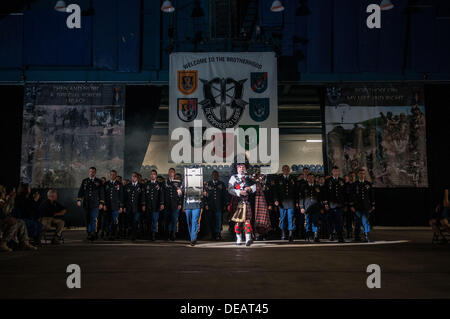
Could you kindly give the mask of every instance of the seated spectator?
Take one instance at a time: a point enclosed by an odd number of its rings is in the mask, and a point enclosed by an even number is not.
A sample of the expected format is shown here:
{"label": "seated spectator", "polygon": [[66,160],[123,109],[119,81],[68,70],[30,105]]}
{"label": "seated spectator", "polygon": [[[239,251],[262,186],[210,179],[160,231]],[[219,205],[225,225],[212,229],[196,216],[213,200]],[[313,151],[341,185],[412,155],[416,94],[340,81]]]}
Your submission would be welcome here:
{"label": "seated spectator", "polygon": [[449,202],[449,198],[448,194],[449,192],[448,188],[444,188],[444,194],[442,204],[437,205],[436,209],[432,214],[429,223],[437,237],[437,238],[442,237],[441,243],[447,243],[447,239],[445,237],[442,233],[441,228],[446,232],[450,233],[450,226],[448,220],[450,207]]}
{"label": "seated spectator", "polygon": [[13,242],[19,245],[22,249],[27,250],[36,250],[36,247],[32,246],[29,242],[28,234],[26,226],[24,221],[20,219],[16,219],[10,215],[13,210],[15,199],[15,188],[8,196],[4,187],[0,185],[0,232],[1,236],[0,243],[0,251],[5,251],[10,252],[13,250],[7,245],[12,242]]}
{"label": "seated spectator", "polygon": [[67,209],[57,202],[57,193],[55,189],[50,189],[47,193],[47,200],[43,201],[40,207],[41,215],[41,222],[43,226],[43,232],[51,228],[53,224],[56,228],[55,235],[52,240],[52,244],[59,244],[61,239],[62,232],[65,224],[64,220],[58,217],[62,216],[66,213]]}
{"label": "seated spectator", "polygon": [[37,203],[39,200],[39,193],[35,192],[32,196],[31,192],[31,188],[29,184],[20,184],[17,190],[17,193],[14,205],[14,212],[13,217],[15,217],[24,220],[27,228],[28,234],[35,244],[40,244],[40,239],[42,228],[42,224],[38,221],[39,217],[39,213],[36,207]]}

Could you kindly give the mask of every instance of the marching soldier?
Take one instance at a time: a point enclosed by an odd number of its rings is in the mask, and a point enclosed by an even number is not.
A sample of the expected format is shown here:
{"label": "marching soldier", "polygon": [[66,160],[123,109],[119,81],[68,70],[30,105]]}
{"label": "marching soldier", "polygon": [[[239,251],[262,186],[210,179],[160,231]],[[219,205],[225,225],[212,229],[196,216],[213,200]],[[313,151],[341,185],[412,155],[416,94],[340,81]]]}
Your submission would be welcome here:
{"label": "marching soldier", "polygon": [[350,172],[348,176],[345,181],[345,202],[344,217],[347,236],[348,240],[352,237],[353,231],[353,213],[350,209],[351,193],[354,186],[354,182],[356,181],[356,175],[354,172]]}
{"label": "marching soldier", "polygon": [[114,170],[110,170],[110,180],[104,184],[105,198],[105,203],[104,208],[108,222],[108,226],[107,231],[110,236],[108,240],[113,240],[117,238],[118,234],[117,235],[118,218],[119,214],[122,214],[123,208],[123,187],[121,183],[117,178],[117,172]]}
{"label": "marching soldier", "polygon": [[96,173],[96,167],[89,167],[89,177],[84,179],[83,180],[79,189],[78,193],[77,204],[79,207],[83,206],[86,214],[87,230],[88,236],[88,240],[95,240],[96,238],[97,218],[99,209],[102,210],[104,202],[104,189],[101,180],[95,177]]}
{"label": "marching soldier", "polygon": [[281,240],[286,240],[286,232],[285,234],[286,227],[289,231],[289,240],[291,243],[294,239],[293,231],[295,230],[294,215],[294,209],[296,205],[297,199],[297,191],[296,182],[294,178],[290,175],[290,168],[287,164],[282,167],[283,174],[279,176],[277,186],[273,195],[274,201],[274,206],[279,206],[280,210],[280,226],[282,233]]}
{"label": "marching soldier", "polygon": [[339,242],[344,242],[342,231],[343,212],[345,201],[345,184],[343,179],[338,176],[340,172],[338,167],[334,166],[332,169],[332,176],[325,181],[325,190],[326,194],[324,202],[325,210],[327,210],[329,223],[330,238],[333,242],[335,231],[337,234]]}
{"label": "marching soldier", "polygon": [[150,233],[150,238],[153,242],[155,239],[157,230],[159,215],[159,211],[164,209],[164,199],[162,190],[162,186],[157,181],[157,171],[153,169],[151,172],[150,179],[145,185],[144,191],[145,201],[145,205],[147,210],[148,226]]}
{"label": "marching soldier", "polygon": [[124,196],[125,210],[128,216],[128,222],[131,227],[131,237],[132,241],[136,241],[137,227],[139,222],[140,216],[141,211],[145,211],[145,204],[142,187],[139,183],[138,178],[138,174],[133,171],[132,176],[131,183],[126,185],[124,189]]}
{"label": "marching soldier", "polygon": [[182,207],[182,185],[181,180],[175,180],[175,169],[170,167],[168,174],[169,176],[164,185],[164,196],[165,217],[166,225],[169,239],[173,241],[175,240],[175,235],[177,228],[179,213]]}
{"label": "marching soldier", "polygon": [[297,185],[298,189],[299,190],[303,189],[301,188],[308,184],[307,176],[309,175],[309,169],[308,167],[304,167],[303,170],[303,172],[299,177],[297,181]]}
{"label": "marching soldier", "polygon": [[369,218],[370,213],[375,210],[375,200],[374,191],[371,183],[365,180],[366,171],[362,168],[358,170],[358,181],[355,182],[352,193],[352,200],[350,203],[351,210],[355,213],[356,218],[355,223],[355,241],[360,241],[360,228],[362,223],[365,236],[365,241],[368,242],[370,241],[369,236],[370,229]]}
{"label": "marching soldier", "polygon": [[[203,193],[192,193],[188,192],[185,184],[183,182],[182,194],[183,192],[183,209],[185,213],[186,219],[186,223],[190,240],[190,245],[195,246],[197,242],[197,238],[200,227],[201,217],[203,212],[204,202],[204,197]],[[195,164],[190,167],[195,168]]]}
{"label": "marching soldier", "polygon": [[304,184],[299,194],[299,205],[301,214],[305,215],[306,232],[306,236],[309,242],[309,235],[311,231],[314,233],[314,242],[320,242],[318,232],[318,225],[320,217],[320,208],[322,197],[322,193],[320,185],[316,184],[314,180],[315,176],[311,172],[307,176],[307,184]]}
{"label": "marching soldier", "polygon": [[226,195],[227,189],[224,183],[219,180],[219,174],[215,169],[212,173],[212,180],[206,183],[205,184],[205,188],[204,195],[206,199],[206,203],[207,219],[211,234],[211,240],[221,240],[222,220],[222,215],[226,202]]}

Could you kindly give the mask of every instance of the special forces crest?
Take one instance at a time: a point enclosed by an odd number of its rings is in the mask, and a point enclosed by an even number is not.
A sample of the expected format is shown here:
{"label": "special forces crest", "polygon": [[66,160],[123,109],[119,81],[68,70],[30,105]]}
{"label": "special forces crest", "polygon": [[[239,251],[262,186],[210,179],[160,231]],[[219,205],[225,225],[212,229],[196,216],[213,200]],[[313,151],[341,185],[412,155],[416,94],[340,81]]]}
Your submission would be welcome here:
{"label": "special forces crest", "polygon": [[268,118],[270,110],[270,102],[268,98],[250,98],[249,101],[249,112],[252,119],[257,122],[261,122],[266,120]]}
{"label": "special forces crest", "polygon": [[221,78],[217,77],[209,81],[204,79],[200,79],[203,84],[203,88],[204,100],[200,102],[207,120],[214,127],[221,129],[232,128],[238,123],[248,102],[242,100],[243,92],[243,85],[247,79],[244,79],[237,81],[232,78]]}
{"label": "special forces crest", "polygon": [[195,92],[197,88],[198,76],[198,71],[196,70],[187,71],[182,70],[177,72],[178,76],[177,81],[177,85],[180,92],[186,95],[189,95]]}
{"label": "special forces crest", "polygon": [[262,93],[267,89],[268,85],[268,73],[266,72],[252,72],[251,75],[251,89],[256,93]]}
{"label": "special forces crest", "polygon": [[196,118],[198,110],[197,103],[197,98],[179,98],[177,101],[177,114],[180,119],[185,122],[190,122]]}
{"label": "special forces crest", "polygon": [[327,96],[329,101],[332,105],[336,105],[339,103],[342,93],[342,92],[341,88],[335,87],[328,87],[327,90]]}

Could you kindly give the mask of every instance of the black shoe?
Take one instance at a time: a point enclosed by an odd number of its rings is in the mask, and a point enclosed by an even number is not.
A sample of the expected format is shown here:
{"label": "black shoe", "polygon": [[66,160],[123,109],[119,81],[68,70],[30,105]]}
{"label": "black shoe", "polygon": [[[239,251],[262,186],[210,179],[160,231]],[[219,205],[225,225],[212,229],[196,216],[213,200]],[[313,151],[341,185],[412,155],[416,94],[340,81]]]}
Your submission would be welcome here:
{"label": "black shoe", "polygon": [[310,236],[310,232],[308,231],[309,232],[305,232],[305,238],[304,236],[305,240],[305,241],[310,242],[311,237]]}
{"label": "black shoe", "polygon": [[190,244],[190,246],[195,246],[196,242],[197,241],[191,241]]}
{"label": "black shoe", "polygon": [[171,232],[170,236],[170,240],[173,241],[175,241],[175,232]]}
{"label": "black shoe", "polygon": [[156,235],[153,231],[151,234],[151,238],[150,239],[151,241],[155,241],[156,239]]}
{"label": "black shoe", "polygon": [[220,233],[218,233],[216,237],[217,242],[218,241],[222,240],[222,237]]}
{"label": "black shoe", "polygon": [[319,237],[317,233],[315,233],[314,236],[314,242],[320,242],[320,241]]}
{"label": "black shoe", "polygon": [[284,230],[282,230],[281,240],[286,240],[286,235]]}
{"label": "black shoe", "polygon": [[289,231],[289,242],[294,242],[294,238],[293,231]]}
{"label": "black shoe", "polygon": [[331,234],[329,238],[329,241],[334,241],[335,239],[334,234]]}
{"label": "black shoe", "polygon": [[341,243],[345,242],[345,241],[342,235],[339,235],[338,238],[338,242]]}
{"label": "black shoe", "polygon": [[368,233],[365,233],[365,242],[371,242],[370,238],[369,237]]}

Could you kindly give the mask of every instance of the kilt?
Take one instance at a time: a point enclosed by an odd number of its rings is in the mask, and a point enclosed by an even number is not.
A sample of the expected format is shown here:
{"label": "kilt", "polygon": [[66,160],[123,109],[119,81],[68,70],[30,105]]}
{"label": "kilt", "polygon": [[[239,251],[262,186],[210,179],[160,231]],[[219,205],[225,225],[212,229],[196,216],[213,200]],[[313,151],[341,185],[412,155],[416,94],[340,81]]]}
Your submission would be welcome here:
{"label": "kilt", "polygon": [[249,201],[248,200],[248,196],[242,197],[233,196],[232,200],[231,211],[231,216],[233,216],[236,211],[238,204],[244,199],[246,206],[246,220],[251,220],[252,218],[252,209]]}

